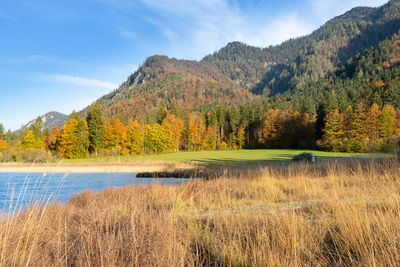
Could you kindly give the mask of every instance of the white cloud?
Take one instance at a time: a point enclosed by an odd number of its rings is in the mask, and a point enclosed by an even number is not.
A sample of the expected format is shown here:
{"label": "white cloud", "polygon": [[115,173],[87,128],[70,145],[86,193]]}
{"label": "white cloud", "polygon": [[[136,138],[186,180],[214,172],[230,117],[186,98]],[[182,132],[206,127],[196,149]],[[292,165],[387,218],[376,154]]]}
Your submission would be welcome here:
{"label": "white cloud", "polygon": [[[384,4],[389,0],[305,0],[301,6],[297,5],[283,7],[278,4],[269,5],[272,10],[263,10],[262,4],[256,4],[259,9],[253,10],[240,7],[236,0],[139,0],[136,4],[140,2],[152,12],[140,14],[150,23],[162,33],[166,42],[151,51],[179,58],[200,59],[204,56],[224,46],[230,41],[241,41],[251,45],[263,47],[279,44],[286,40],[308,34],[333,17],[342,14],[355,6],[379,6]],[[120,28],[119,33],[126,38],[132,38],[137,37],[133,28]],[[129,15],[124,15],[124,26],[129,25]],[[124,1],[124,7],[129,6],[129,1]]]}
{"label": "white cloud", "polygon": [[36,80],[56,83],[67,84],[77,85],[78,86],[95,87],[103,89],[114,89],[118,88],[118,85],[110,82],[93,79],[83,78],[85,77],[74,76],[59,74],[47,74],[45,75],[39,75],[35,76]]}
{"label": "white cloud", "polygon": [[[278,44],[288,39],[304,35],[310,33],[315,27],[300,18],[300,15],[295,12],[267,15],[264,13],[256,15],[248,14],[244,11],[238,8],[235,2],[224,0],[208,0],[202,1],[180,0],[176,1],[170,0],[140,0],[147,6],[159,14],[158,20],[152,19],[153,24],[160,29],[168,41],[168,51],[171,56],[198,59],[224,46],[229,42],[234,41],[241,41],[250,45],[265,47],[271,45]],[[165,24],[161,21],[169,21]]]}
{"label": "white cloud", "polygon": [[388,2],[388,0],[322,0],[324,1],[318,0],[308,0],[308,4],[312,13],[319,18],[324,20],[328,20],[335,16],[340,15],[349,10],[355,7],[361,6],[372,7],[377,7],[382,5]]}

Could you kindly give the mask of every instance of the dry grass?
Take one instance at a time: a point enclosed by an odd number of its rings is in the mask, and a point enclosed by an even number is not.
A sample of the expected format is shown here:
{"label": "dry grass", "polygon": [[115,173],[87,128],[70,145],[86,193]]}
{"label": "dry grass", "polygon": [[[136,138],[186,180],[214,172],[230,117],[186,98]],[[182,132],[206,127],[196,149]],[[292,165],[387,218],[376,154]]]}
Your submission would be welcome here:
{"label": "dry grass", "polygon": [[99,194],[87,192],[76,196],[65,206],[55,204],[27,210],[21,215],[2,220],[0,224],[0,257],[2,265],[63,266],[209,266],[219,265],[250,266],[330,266],[334,265],[395,266],[400,263],[400,163],[393,159],[325,163],[317,166],[299,165],[280,168],[243,171],[240,175],[208,181],[194,181],[179,187],[150,186],[137,188],[109,189]]}
{"label": "dry grass", "polygon": [[159,162],[155,161],[151,162],[142,162],[138,161],[136,162],[108,162],[100,163],[102,162],[92,163],[65,163],[61,162],[57,163],[0,163],[0,172],[7,173],[126,173],[149,172],[162,172],[170,170],[194,168],[197,164],[193,164],[178,162]]}

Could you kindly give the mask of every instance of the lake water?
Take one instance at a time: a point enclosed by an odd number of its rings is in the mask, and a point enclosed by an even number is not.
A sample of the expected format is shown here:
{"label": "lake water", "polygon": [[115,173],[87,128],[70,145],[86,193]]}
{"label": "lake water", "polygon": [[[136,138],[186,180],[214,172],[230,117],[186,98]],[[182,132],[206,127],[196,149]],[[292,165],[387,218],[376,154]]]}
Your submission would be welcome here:
{"label": "lake water", "polygon": [[36,201],[58,201],[65,203],[75,194],[88,190],[98,192],[106,189],[109,187],[121,187],[129,185],[141,186],[144,185],[150,185],[156,183],[162,185],[170,185],[175,186],[188,181],[190,179],[164,178],[136,178],[136,173],[85,173],[79,174],[75,173],[66,175],[61,173],[52,174],[22,173],[0,173],[0,214],[3,215],[9,213],[14,210],[25,207],[28,203],[32,203]]}

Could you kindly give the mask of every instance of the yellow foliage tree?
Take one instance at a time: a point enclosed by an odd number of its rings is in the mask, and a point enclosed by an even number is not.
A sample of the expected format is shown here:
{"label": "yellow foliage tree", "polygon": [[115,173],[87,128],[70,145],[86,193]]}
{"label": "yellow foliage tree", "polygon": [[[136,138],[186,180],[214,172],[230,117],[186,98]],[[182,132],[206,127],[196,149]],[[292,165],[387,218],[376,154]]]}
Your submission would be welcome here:
{"label": "yellow foliage tree", "polygon": [[168,150],[175,151],[175,152],[179,151],[181,138],[183,129],[184,129],[184,124],[182,120],[167,112],[167,114],[162,124],[163,132],[165,136],[166,142],[166,149]]}
{"label": "yellow foliage tree", "polygon": [[187,134],[187,139],[188,149],[193,151],[202,150],[204,147],[204,139],[205,127],[199,115],[195,113],[191,113],[189,116]]}
{"label": "yellow foliage tree", "polygon": [[127,133],[127,145],[129,152],[138,155],[142,153],[143,147],[144,136],[143,131],[139,123],[135,120],[128,126]]}
{"label": "yellow foliage tree", "polygon": [[21,145],[23,149],[42,149],[44,148],[44,144],[41,140],[36,138],[33,131],[32,130],[28,130],[23,140]]}
{"label": "yellow foliage tree", "polygon": [[78,138],[74,133],[75,129],[78,124],[78,120],[74,118],[72,118],[67,122],[69,123],[65,124],[60,135],[59,136],[58,141],[58,145],[57,150],[66,158],[73,158],[74,154],[75,145],[78,140]]}

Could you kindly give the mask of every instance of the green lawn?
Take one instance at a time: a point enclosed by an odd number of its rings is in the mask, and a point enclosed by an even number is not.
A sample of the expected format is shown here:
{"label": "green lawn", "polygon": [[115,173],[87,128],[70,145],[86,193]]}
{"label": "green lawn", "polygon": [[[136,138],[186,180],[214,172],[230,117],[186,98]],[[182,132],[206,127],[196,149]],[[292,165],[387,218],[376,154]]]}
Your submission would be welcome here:
{"label": "green lawn", "polygon": [[227,164],[250,163],[261,163],[284,162],[291,161],[293,156],[304,152],[314,153],[316,155],[318,160],[325,160],[338,158],[357,157],[365,157],[375,155],[373,154],[347,153],[329,152],[306,150],[273,149],[264,149],[262,150],[245,150],[223,151],[182,152],[167,154],[140,156],[110,157],[85,159],[65,160],[62,162],[69,163],[90,163],[119,162],[144,161],[184,162],[194,162],[202,164]]}

